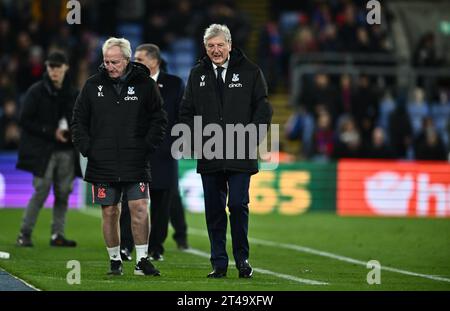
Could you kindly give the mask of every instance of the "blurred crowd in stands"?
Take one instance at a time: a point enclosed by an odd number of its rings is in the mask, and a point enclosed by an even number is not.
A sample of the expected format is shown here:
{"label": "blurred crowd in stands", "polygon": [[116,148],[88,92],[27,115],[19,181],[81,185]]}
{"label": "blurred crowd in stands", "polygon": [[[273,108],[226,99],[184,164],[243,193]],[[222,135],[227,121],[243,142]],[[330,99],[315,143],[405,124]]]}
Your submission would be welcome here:
{"label": "blurred crowd in stands", "polygon": [[[449,160],[450,115],[450,74],[443,78],[419,77],[416,87],[404,90],[395,87],[396,79],[393,75],[375,74],[369,75],[365,74],[351,75],[347,73],[333,74],[323,73],[319,71],[313,74],[305,74],[300,84],[296,80],[293,84],[302,89],[291,104],[295,110],[285,125],[285,134],[288,139],[301,141],[300,158],[321,161],[344,158],[408,159],[427,160]],[[321,56],[312,60],[307,58],[304,63],[324,66],[339,64],[339,57],[329,58],[330,53],[340,52],[358,56],[352,61],[351,66],[377,67],[381,65],[396,70],[400,64],[396,62],[391,25],[392,15],[386,10],[382,10],[383,22],[379,25],[368,25],[366,21],[366,1],[306,1],[301,10],[283,14],[268,24],[266,34],[274,33],[271,29],[278,26],[280,39],[285,48],[289,48],[287,55],[307,56],[319,52]],[[411,68],[439,68],[446,65],[446,61],[438,57],[435,44],[435,34],[431,32],[423,34],[411,54]],[[341,57],[341,63],[347,65],[350,58]],[[292,62],[287,68],[293,70]],[[281,12],[290,12],[283,8]],[[284,6],[289,7],[289,1]]]}
{"label": "blurred crowd in stands", "polygon": [[[110,36],[124,36],[130,40],[133,48],[143,42],[151,42],[160,46],[169,71],[180,76],[186,81],[189,70],[202,54],[202,36],[205,28],[212,23],[226,23],[231,30],[234,45],[246,51],[252,31],[257,33],[258,43],[255,61],[260,65],[266,76],[270,93],[289,91],[292,66],[290,62],[293,55],[308,55],[312,53],[342,53],[373,54],[391,56],[396,53],[390,24],[393,16],[382,6],[382,24],[369,26],[366,21],[366,0],[315,0],[305,1],[271,0],[267,11],[268,20],[256,30],[250,16],[238,8],[237,1],[229,0],[210,1],[204,0],[80,0],[82,21],[81,25],[68,25],[66,21],[66,0],[0,0],[0,150],[16,150],[20,136],[18,120],[21,101],[28,87],[40,79],[45,69],[43,61],[49,51],[57,49],[67,52],[70,58],[70,77],[79,89],[90,74],[96,71],[101,62],[101,43]],[[401,95],[394,86],[397,81],[370,75],[328,74],[319,72],[303,80],[302,90],[291,107],[295,110],[287,123],[285,135],[290,139],[301,141],[301,158],[320,161],[346,157],[422,159],[446,160],[448,156],[450,123],[449,78],[437,81],[431,93],[419,83],[415,89]],[[442,67],[447,60],[439,58],[434,45],[435,33],[426,33],[411,52],[411,65],[415,67]],[[370,64],[370,56],[362,64]]]}

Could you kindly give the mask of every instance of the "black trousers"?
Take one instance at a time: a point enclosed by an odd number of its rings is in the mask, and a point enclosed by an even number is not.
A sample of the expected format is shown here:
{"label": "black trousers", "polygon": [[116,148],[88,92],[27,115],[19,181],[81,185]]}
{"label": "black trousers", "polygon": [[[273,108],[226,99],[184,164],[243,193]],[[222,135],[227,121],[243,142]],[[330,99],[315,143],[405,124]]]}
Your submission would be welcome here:
{"label": "black trousers", "polygon": [[223,269],[227,269],[228,265],[228,256],[226,250],[226,238],[227,224],[226,203],[228,195],[228,203],[232,242],[233,254],[236,264],[249,258],[248,228],[248,219],[249,211],[248,207],[249,199],[249,194],[250,174],[246,173],[228,172],[218,172],[210,174],[202,174],[202,179],[205,203],[205,213],[207,226],[211,249],[211,255],[210,260],[213,268]]}
{"label": "black trousers", "polygon": [[174,230],[173,238],[177,244],[187,244],[187,225],[184,208],[182,204],[181,198],[178,187],[173,194],[170,209],[170,222]]}
{"label": "black trousers", "polygon": [[[150,190],[151,204],[150,210],[151,226],[149,241],[149,252],[156,251],[162,254],[164,251],[163,244],[167,236],[168,229],[169,217],[175,232],[173,237],[177,243],[187,242],[187,224],[185,218],[184,210],[178,188],[172,188],[167,190]],[[120,218],[121,244],[121,248],[128,248],[131,252],[134,248],[134,242],[131,229],[131,218],[127,199],[124,195],[122,202],[122,210]]]}

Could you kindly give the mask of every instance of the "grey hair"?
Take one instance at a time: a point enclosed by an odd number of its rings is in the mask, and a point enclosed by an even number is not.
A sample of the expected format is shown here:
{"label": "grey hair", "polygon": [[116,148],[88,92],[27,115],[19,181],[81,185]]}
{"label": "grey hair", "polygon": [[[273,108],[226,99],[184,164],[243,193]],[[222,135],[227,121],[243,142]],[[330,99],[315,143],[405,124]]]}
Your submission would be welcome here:
{"label": "grey hair", "polygon": [[217,24],[211,24],[205,31],[203,39],[205,45],[208,40],[221,34],[223,34],[225,38],[226,42],[231,44],[232,40],[231,35],[229,28],[225,25]]}
{"label": "grey hair", "polygon": [[157,59],[159,63],[160,61],[161,63],[161,55],[160,50],[158,46],[154,44],[140,44],[136,49],[136,51],[145,51],[148,57]]}
{"label": "grey hair", "polygon": [[105,41],[102,47],[102,50],[103,56],[107,50],[115,46],[117,46],[121,49],[123,56],[128,60],[132,59],[131,58],[131,47],[130,43],[127,39],[123,38],[119,38],[111,37],[109,39]]}

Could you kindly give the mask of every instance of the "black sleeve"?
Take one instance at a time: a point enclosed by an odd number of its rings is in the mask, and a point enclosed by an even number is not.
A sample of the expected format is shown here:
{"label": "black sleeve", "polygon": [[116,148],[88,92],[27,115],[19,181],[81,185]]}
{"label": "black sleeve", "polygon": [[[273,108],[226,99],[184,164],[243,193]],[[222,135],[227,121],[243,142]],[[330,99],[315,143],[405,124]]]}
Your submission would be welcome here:
{"label": "black sleeve", "polygon": [[267,124],[267,128],[270,124],[272,118],[273,110],[268,100],[268,90],[266,82],[264,78],[263,74],[260,69],[257,72],[253,89],[252,94],[252,123],[256,125],[259,134],[264,134],[258,137],[258,145],[264,138],[267,133],[259,133],[259,124]]}
{"label": "black sleeve", "polygon": [[[187,142],[190,147],[190,151],[195,153],[194,134],[194,115],[196,114],[192,90],[193,88],[192,84],[193,76],[191,71],[183,96],[181,103],[179,117],[179,123],[187,125],[189,127],[191,135],[189,143]],[[186,149],[182,152],[188,152]]]}
{"label": "black sleeve", "polygon": [[179,82],[177,99],[175,109],[175,124],[178,123],[179,120],[180,108],[183,98],[185,90],[185,86],[183,80],[180,79]]}
{"label": "black sleeve", "polygon": [[184,91],[184,92],[181,103],[179,115],[179,122],[188,125],[192,133],[193,127],[193,123],[195,111],[192,95],[192,72],[189,77],[187,85]]}
{"label": "black sleeve", "polygon": [[40,96],[37,87],[31,87],[27,92],[25,96],[22,110],[20,114],[19,121],[19,125],[25,130],[33,134],[41,137],[49,141],[56,141],[55,135],[56,127],[51,127],[47,125],[40,123],[37,117],[39,108],[39,103],[38,101]]}
{"label": "black sleeve", "polygon": [[73,115],[71,123],[72,139],[74,145],[83,156],[87,157],[90,145],[89,126],[90,128],[90,114],[91,110],[90,106],[90,102],[87,96],[87,86],[86,83],[77,98],[75,104],[73,111]]}
{"label": "black sleeve", "polygon": [[159,91],[155,82],[150,79],[150,86],[148,100],[146,107],[149,114],[149,129],[146,135],[145,140],[147,144],[148,151],[151,153],[155,151],[161,144],[164,138],[166,132],[167,124],[167,115],[166,111],[162,107],[163,101]]}

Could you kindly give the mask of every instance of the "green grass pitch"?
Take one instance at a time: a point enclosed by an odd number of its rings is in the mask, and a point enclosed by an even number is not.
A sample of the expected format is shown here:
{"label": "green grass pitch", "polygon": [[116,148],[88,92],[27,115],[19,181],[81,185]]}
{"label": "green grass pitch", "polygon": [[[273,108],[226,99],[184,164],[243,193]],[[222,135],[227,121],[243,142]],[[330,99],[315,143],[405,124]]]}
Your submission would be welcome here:
{"label": "green grass pitch", "polygon": [[[206,278],[211,269],[208,257],[209,244],[205,229],[204,214],[187,214],[189,229],[189,242],[194,252],[178,252],[170,235],[166,241],[165,261],[155,263],[162,273],[160,277],[133,276],[134,263],[124,263],[124,275],[120,277],[106,276],[109,262],[102,235],[100,213],[98,209],[90,207],[83,211],[70,211],[68,214],[66,236],[77,241],[78,247],[71,249],[51,248],[49,244],[51,209],[42,210],[33,236],[34,248],[21,248],[14,246],[23,213],[23,209],[0,209],[0,251],[8,251],[12,257],[8,260],[0,259],[0,267],[42,290],[109,290],[184,291],[213,290],[242,291],[367,290],[450,290],[450,220],[444,219],[340,217],[333,213],[313,212],[297,216],[267,215],[250,215],[249,235],[250,239],[250,261],[256,270],[252,279],[239,279],[235,268],[230,264],[227,278],[211,280]],[[81,285],[69,285],[65,279],[69,270],[66,265],[69,260],[78,260],[81,265]],[[376,259],[381,265],[381,284],[368,285],[367,274],[371,271],[364,263]],[[231,262],[231,241],[228,236],[228,247]],[[314,281],[323,284],[317,286]]]}

